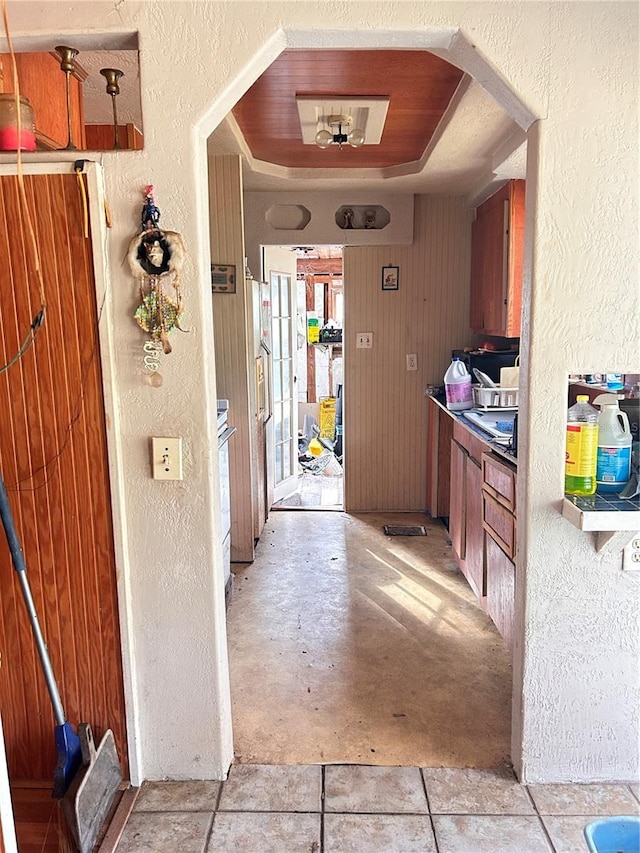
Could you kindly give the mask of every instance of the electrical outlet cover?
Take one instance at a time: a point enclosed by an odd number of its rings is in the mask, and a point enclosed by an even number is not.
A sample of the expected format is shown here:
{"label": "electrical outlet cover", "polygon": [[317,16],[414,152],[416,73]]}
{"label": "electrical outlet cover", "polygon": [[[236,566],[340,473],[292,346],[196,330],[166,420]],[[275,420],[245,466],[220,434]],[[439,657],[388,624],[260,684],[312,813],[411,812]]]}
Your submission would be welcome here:
{"label": "electrical outlet cover", "polygon": [[632,541],[623,549],[623,569],[627,571],[640,571],[640,532],[633,536]]}

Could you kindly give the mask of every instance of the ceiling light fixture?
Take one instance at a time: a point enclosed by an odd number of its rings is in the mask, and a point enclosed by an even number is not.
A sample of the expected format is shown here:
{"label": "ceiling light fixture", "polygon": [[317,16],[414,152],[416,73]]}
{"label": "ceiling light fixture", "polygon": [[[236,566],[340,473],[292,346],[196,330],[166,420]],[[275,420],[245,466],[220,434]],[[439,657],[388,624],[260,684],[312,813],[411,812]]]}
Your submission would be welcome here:
{"label": "ceiling light fixture", "polygon": [[315,144],[324,150],[333,144],[337,144],[340,150],[345,142],[355,148],[359,147],[364,144],[365,140],[364,132],[357,128],[351,128],[352,120],[351,116],[343,114],[332,114],[327,117],[326,122],[331,128],[331,131],[325,129],[318,132],[315,137]]}

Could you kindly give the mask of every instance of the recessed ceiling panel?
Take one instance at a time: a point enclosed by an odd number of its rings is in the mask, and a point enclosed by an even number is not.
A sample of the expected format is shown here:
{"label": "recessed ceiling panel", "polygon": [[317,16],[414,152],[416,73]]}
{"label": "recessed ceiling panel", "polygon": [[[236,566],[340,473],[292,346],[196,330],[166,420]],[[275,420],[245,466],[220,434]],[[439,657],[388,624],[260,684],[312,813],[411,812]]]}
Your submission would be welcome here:
{"label": "recessed ceiling panel", "polygon": [[328,120],[330,115],[343,114],[352,119],[350,126],[364,131],[366,145],[380,145],[389,103],[389,99],[384,97],[359,98],[342,98],[318,99],[312,96],[296,96],[296,104],[299,116],[303,144],[315,144],[315,135],[322,129],[331,130]]}
{"label": "recessed ceiling panel", "polygon": [[[461,70],[426,51],[362,50],[353,51],[287,50],[281,54],[253,85],[233,109],[233,114],[254,159],[294,168],[385,168],[418,161],[423,154],[463,75]],[[320,104],[341,99],[387,97],[389,104],[380,145],[365,145],[360,148],[332,145],[323,150],[303,142],[296,98],[314,98]]]}

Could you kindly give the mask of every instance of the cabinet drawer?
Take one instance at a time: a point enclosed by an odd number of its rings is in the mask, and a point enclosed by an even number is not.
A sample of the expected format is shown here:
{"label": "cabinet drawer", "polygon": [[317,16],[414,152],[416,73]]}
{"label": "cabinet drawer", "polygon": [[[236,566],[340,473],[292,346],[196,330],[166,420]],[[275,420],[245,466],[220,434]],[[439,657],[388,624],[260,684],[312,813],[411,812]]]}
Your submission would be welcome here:
{"label": "cabinet drawer", "polygon": [[514,515],[504,505],[500,503],[483,487],[483,527],[511,559],[514,557],[516,544],[515,539],[516,532]]}
{"label": "cabinet drawer", "polygon": [[497,500],[515,514],[516,508],[516,470],[492,454],[484,453],[482,457],[483,479],[483,488]]}
{"label": "cabinet drawer", "polygon": [[509,648],[512,648],[515,589],[515,567],[513,563],[489,535],[485,534],[487,591],[486,608],[488,613]]}

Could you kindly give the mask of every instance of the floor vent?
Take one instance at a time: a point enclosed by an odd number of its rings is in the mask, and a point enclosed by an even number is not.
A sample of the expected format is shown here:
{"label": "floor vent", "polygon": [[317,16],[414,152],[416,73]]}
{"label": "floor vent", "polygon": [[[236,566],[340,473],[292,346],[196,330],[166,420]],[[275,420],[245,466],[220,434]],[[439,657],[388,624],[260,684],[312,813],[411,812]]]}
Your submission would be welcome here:
{"label": "floor vent", "polygon": [[398,525],[384,525],[383,528],[385,535],[390,536],[425,536],[428,535],[424,526]]}

